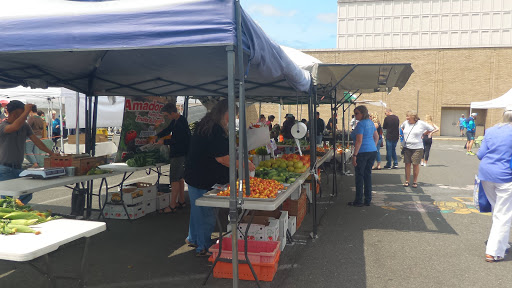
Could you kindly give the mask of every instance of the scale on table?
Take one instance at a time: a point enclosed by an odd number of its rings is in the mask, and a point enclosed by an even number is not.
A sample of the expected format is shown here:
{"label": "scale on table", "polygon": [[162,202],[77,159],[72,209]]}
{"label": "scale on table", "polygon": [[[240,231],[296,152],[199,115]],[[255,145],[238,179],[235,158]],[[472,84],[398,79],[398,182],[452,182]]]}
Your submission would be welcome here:
{"label": "scale on table", "polygon": [[65,169],[62,167],[57,167],[53,168],[29,168],[23,171],[18,175],[21,177],[30,177],[38,179],[46,179],[53,178],[66,175]]}

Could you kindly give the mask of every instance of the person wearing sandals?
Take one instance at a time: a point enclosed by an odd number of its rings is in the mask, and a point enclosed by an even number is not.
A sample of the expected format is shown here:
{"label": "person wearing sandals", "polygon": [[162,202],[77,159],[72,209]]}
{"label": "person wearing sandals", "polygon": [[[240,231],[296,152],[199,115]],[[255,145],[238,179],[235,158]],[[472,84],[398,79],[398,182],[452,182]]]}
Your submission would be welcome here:
{"label": "person wearing sandals", "polygon": [[370,206],[372,198],[372,181],[371,177],[372,167],[376,157],[377,151],[377,145],[379,137],[374,124],[370,118],[366,106],[360,105],[354,109],[355,118],[359,121],[358,123],[350,135],[351,139],[355,139],[354,150],[352,157],[352,163],[354,167],[355,181],[356,190],[355,199],[353,202],[348,202],[348,206],[362,207],[363,205]]}
{"label": "person wearing sandals", "polygon": [[400,127],[403,132],[404,141],[403,145],[404,155],[403,155],[405,166],[405,183],[403,184],[404,188],[409,186],[411,170],[411,163],[413,170],[413,180],[412,187],[417,189],[418,185],[417,181],[419,174],[419,168],[421,160],[423,156],[423,141],[422,136],[426,133],[430,133],[436,129],[432,126],[420,119],[416,111],[408,111],[406,114],[406,120]]}
{"label": "person wearing sandals", "polygon": [[182,208],[186,207],[184,188],[185,160],[189,146],[191,134],[187,119],[179,113],[175,104],[173,103],[168,103],[161,108],[161,112],[165,118],[171,121],[168,127],[165,128],[157,134],[158,139],[172,134],[171,139],[162,139],[158,140],[158,144],[165,144],[170,146],[170,170],[169,175],[171,186],[171,198],[170,205],[159,211],[161,213],[175,213],[177,207]]}
{"label": "person wearing sandals", "polygon": [[[211,256],[208,250],[213,243],[211,238],[211,234],[214,230],[216,221],[216,209],[212,207],[195,206],[195,201],[206,193],[211,190],[213,185],[218,184],[224,185],[229,183],[229,163],[230,159],[229,155],[228,120],[228,101],[225,99],[218,102],[200,121],[197,125],[192,135],[185,168],[185,181],[188,185],[188,191],[190,199],[190,212],[189,231],[188,236],[185,241],[190,246],[196,248],[197,256]],[[249,161],[249,170],[254,172],[255,166]]]}
{"label": "person wearing sandals", "polygon": [[481,160],[478,171],[478,176],[487,197],[492,207],[492,225],[486,247],[485,261],[490,262],[502,261],[507,251],[506,250],[510,248],[509,241],[512,218],[512,106],[508,106],[503,115],[503,123],[500,123],[490,128],[485,131],[485,137],[476,156]]}
{"label": "person wearing sandals", "polygon": [[372,114],[371,118],[374,124],[376,129],[379,136],[379,138],[378,142],[376,146],[377,151],[376,158],[375,163],[376,161],[376,165],[373,166],[372,170],[381,170],[381,157],[380,148],[382,147],[383,141],[383,130],[379,119],[377,114]]}

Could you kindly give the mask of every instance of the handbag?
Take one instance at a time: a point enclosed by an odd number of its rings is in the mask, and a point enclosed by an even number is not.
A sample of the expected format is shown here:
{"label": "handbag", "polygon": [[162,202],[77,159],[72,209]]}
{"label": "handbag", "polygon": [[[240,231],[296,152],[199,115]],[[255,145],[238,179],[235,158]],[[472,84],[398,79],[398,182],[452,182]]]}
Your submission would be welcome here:
{"label": "handbag", "polygon": [[406,141],[403,141],[401,149],[401,155],[404,156],[406,147],[405,148],[407,140],[411,133],[417,123],[418,122],[416,122],[411,129],[408,134],[405,140]]}
{"label": "handbag", "polygon": [[485,193],[484,189],[480,180],[476,174],[475,176],[475,180],[473,197],[475,209],[476,208],[479,212],[484,213],[490,212],[492,211],[492,207]]}

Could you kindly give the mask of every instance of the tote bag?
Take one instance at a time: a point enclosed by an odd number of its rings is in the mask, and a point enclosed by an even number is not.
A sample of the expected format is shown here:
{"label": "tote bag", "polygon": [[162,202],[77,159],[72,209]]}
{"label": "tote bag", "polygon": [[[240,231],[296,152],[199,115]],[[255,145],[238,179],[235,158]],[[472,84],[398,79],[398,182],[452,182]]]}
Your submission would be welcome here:
{"label": "tote bag", "polygon": [[475,181],[473,198],[475,207],[479,212],[484,213],[491,212],[492,210],[491,204],[488,200],[481,182],[477,175],[475,175]]}

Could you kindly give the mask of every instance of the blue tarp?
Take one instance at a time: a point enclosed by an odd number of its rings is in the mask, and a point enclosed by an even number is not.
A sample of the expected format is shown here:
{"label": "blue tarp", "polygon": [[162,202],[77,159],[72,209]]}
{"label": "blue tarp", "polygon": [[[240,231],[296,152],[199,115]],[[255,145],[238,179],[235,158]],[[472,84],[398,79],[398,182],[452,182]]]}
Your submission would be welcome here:
{"label": "blue tarp", "polygon": [[[77,1],[55,0],[18,0],[2,4],[0,12],[0,89],[21,85],[35,88],[64,87],[85,93],[91,88],[94,95],[110,95],[137,96],[158,95],[227,96],[227,69],[226,46],[236,45],[235,9],[233,0],[150,0]],[[296,97],[297,92],[307,92],[311,82],[310,73],[299,68],[278,45],[268,38],[262,29],[242,10],[242,29],[246,64],[248,73],[246,91],[247,97],[268,96]]]}

